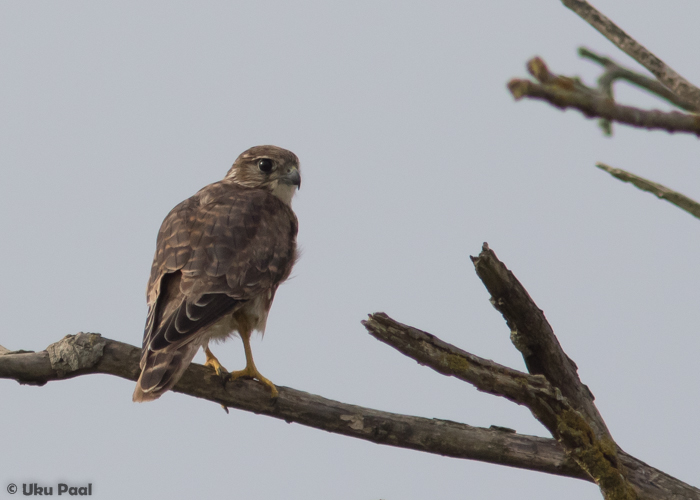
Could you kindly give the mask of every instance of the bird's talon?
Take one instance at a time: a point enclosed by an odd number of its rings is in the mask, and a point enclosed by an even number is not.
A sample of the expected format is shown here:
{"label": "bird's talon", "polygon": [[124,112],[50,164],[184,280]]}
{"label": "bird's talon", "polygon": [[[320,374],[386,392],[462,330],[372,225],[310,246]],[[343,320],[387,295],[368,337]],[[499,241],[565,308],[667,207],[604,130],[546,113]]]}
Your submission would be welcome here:
{"label": "bird's talon", "polygon": [[271,398],[277,398],[279,394],[278,390],[272,382],[263,376],[255,369],[246,368],[246,369],[229,373],[227,381],[234,381],[238,379],[255,380],[265,386],[270,390],[271,394]]}
{"label": "bird's talon", "polygon": [[221,379],[224,386],[229,375],[229,373],[220,363],[216,357],[212,354],[207,345],[204,350],[206,357],[205,366],[208,366],[212,368],[217,376]]}

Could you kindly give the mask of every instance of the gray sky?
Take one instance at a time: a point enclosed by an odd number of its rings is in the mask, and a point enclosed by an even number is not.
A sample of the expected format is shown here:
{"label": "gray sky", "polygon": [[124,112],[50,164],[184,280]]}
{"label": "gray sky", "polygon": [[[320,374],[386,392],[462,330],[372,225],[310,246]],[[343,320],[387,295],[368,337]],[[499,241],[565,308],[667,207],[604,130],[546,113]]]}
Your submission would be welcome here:
{"label": "gray sky", "polygon": [[[696,460],[699,447],[696,318],[700,223],[679,209],[615,180],[593,166],[597,160],[635,172],[700,199],[697,138],[616,127],[613,139],[604,138],[593,121],[534,102],[514,103],[505,86],[534,54],[542,56],[555,72],[580,75],[593,84],[598,68],[575,55],[579,44],[634,64],[558,1],[432,2],[74,2],[2,2],[0,20],[0,258],[3,263],[0,345],[39,351],[67,334],[88,331],[140,346],[146,309],[144,293],[159,224],[174,205],[225,174],[238,153],[256,144],[273,144],[293,150],[302,161],[303,188],[295,200],[303,252],[292,279],[279,289],[263,342],[255,338],[253,349],[258,367],[274,383],[377,409],[548,435],[527,410],[432,372],[370,337],[359,323],[369,312],[382,311],[471,352],[521,370],[525,367],[469,260],[486,241],[519,278],[548,317],[568,355],[575,360],[616,440],[628,453],[698,486]],[[232,409],[230,416],[214,404],[170,392],[155,403],[131,404],[132,382],[107,376],[88,376],[35,388],[1,380],[0,498],[8,498],[6,482],[93,483],[94,497],[103,499],[214,496],[261,499],[600,498],[595,485],[538,473],[384,447]],[[596,0],[594,4],[688,79],[700,84],[698,2]],[[242,344],[235,338],[213,351],[227,368],[243,368]],[[667,107],[620,84],[619,99],[644,106]]]}

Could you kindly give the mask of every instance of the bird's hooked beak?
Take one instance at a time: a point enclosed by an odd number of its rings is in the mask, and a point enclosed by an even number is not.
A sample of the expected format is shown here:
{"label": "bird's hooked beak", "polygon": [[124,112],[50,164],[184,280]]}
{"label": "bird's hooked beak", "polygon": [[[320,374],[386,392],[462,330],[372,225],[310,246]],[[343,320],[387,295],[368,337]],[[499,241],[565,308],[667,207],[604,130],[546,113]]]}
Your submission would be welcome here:
{"label": "bird's hooked beak", "polygon": [[299,190],[301,183],[301,177],[298,168],[289,169],[291,170],[279,178],[279,181],[285,184],[291,185],[295,185]]}

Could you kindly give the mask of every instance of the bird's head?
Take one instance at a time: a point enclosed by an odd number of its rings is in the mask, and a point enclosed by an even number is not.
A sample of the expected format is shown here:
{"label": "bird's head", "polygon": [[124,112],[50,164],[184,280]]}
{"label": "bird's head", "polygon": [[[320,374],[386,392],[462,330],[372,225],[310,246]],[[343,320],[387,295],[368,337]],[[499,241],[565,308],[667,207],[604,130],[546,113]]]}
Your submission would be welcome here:
{"label": "bird's head", "polygon": [[252,188],[260,188],[268,190],[289,206],[293,195],[300,186],[301,182],[299,167],[299,161],[296,155],[290,151],[271,145],[251,147],[240,155],[226,175],[226,179],[229,179],[242,186]]}

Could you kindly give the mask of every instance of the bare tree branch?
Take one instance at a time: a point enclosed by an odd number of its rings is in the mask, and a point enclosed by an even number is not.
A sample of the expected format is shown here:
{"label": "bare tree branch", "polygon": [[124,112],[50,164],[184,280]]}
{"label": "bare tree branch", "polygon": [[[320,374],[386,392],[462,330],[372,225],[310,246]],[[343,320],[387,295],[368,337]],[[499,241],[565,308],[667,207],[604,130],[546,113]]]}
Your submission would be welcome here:
{"label": "bare tree branch", "polygon": [[685,108],[700,112],[700,90],[680,75],[622,30],[612,21],[584,0],[561,0],[563,4],[577,14],[617,46],[647,69],[653,74],[685,103]]}
{"label": "bare tree branch", "polygon": [[637,488],[640,499],[659,500],[665,499],[672,500],[696,500],[700,499],[700,489],[691,486],[629,455],[622,450],[618,449],[618,457],[627,472],[628,480]]}
{"label": "bare tree branch", "polygon": [[621,169],[611,167],[603,163],[597,163],[596,166],[612,175],[614,177],[624,182],[629,182],[641,190],[649,192],[661,199],[663,199],[677,206],[695,217],[700,218],[700,204],[692,199],[682,194],[672,190],[660,184],[648,180]]}
{"label": "bare tree branch", "polygon": [[[515,343],[522,350],[529,368],[543,374],[526,374],[478,357],[445,343],[429,334],[396,322],[381,313],[372,315],[365,325],[385,341],[421,363],[429,365],[440,372],[467,380],[486,392],[506,397],[531,409],[558,440],[522,435],[500,428],[484,429],[449,421],[394,414],[342,403],[285,387],[279,387],[280,397],[271,400],[268,391],[255,381],[238,380],[225,387],[211,369],[193,363],[173,390],[223,405],[377,443],[458,458],[471,459],[586,480],[595,479],[607,499],[700,499],[700,491],[626,454],[608,437],[598,438],[588,415],[573,404],[578,399],[592,402],[592,397],[578,379],[574,364],[563,352],[545,319],[522,286],[486,246],[474,261],[479,275],[490,290],[503,286],[502,294],[492,292],[493,302],[516,332]],[[4,349],[0,355],[0,378],[13,379],[24,384],[42,385],[50,381],[94,373],[110,374],[131,380],[138,379],[140,349],[93,334],[70,335],[39,353]],[[570,401],[559,387],[577,387]],[[540,364],[553,364],[555,368],[541,367]]]}
{"label": "bare tree branch", "polygon": [[[201,365],[192,364],[173,391],[214,402],[226,406],[256,413],[376,443],[458,458],[475,460],[586,480],[591,479],[563,450],[556,440],[476,427],[450,421],[395,414],[342,403],[293,389],[278,386],[280,396],[273,400],[265,389],[255,381],[239,380],[224,387],[213,371]],[[42,385],[50,381],[97,373],[108,374],[135,381],[139,374],[140,348],[105,338],[97,334],[81,334],[69,336],[41,352],[11,352],[0,355],[0,378],[13,379],[23,384]]]}
{"label": "bare tree branch", "polygon": [[670,132],[683,132],[690,133],[700,136],[700,116],[676,112],[664,112],[656,110],[648,111],[628,106],[619,105],[596,90],[586,87],[577,79],[554,75],[550,73],[542,58],[534,58],[528,62],[528,69],[542,84],[522,79],[513,79],[508,84],[508,88],[517,101],[525,97],[544,100],[557,107],[563,109],[571,107],[579,110],[587,117],[598,117],[637,127],[649,129],[661,129]]}

